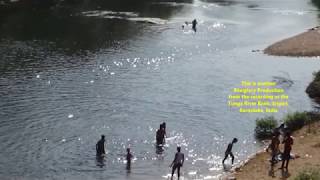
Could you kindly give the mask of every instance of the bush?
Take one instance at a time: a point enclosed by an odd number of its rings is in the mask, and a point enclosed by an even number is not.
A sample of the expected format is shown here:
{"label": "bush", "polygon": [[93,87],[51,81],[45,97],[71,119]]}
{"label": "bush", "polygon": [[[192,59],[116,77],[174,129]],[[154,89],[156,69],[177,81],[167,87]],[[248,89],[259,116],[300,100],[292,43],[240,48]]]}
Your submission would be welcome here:
{"label": "bush", "polygon": [[320,169],[307,169],[309,170],[305,170],[299,173],[298,176],[296,176],[294,180],[320,180]]}
{"label": "bush", "polygon": [[273,131],[277,126],[277,120],[272,116],[267,116],[269,117],[259,118],[256,121],[256,123],[255,134],[257,138],[268,138],[272,137],[273,133]]}
{"label": "bush", "polygon": [[313,98],[315,99],[320,98],[320,71],[313,73],[314,77],[313,81],[309,84],[306,90],[306,93],[310,96],[308,97]]}
{"label": "bush", "polygon": [[287,115],[284,120],[285,123],[288,128],[292,131],[302,128],[305,124],[309,123],[309,117],[307,113],[308,112],[294,112],[296,113],[287,114]]}
{"label": "bush", "polygon": [[314,79],[314,81],[320,81],[320,71],[316,72],[313,73]]}

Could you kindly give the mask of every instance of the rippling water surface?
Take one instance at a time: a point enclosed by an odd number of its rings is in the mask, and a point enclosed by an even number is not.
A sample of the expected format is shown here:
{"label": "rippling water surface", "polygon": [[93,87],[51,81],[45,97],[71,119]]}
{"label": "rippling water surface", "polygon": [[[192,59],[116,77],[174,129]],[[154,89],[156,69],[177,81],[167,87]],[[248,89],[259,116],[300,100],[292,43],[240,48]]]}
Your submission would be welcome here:
{"label": "rippling water surface", "polygon": [[[285,88],[289,98],[289,107],[274,115],[281,118],[285,113],[297,110],[310,110],[312,106],[304,91],[307,85],[312,80],[312,72],[319,69],[320,65],[318,58],[292,58],[268,56],[251,50],[261,49],[278,40],[296,34],[319,23],[318,10],[306,1],[291,0],[271,1],[258,0],[250,1],[241,0],[237,1],[195,1],[191,3],[150,3],[143,9],[134,9],[112,10],[101,8],[95,8],[73,11],[66,15],[61,15],[53,10],[43,11],[22,11],[11,13],[3,12],[0,21],[0,147],[0,178],[14,177],[27,179],[166,179],[170,172],[169,165],[173,158],[176,146],[181,145],[187,159],[182,173],[185,179],[215,179],[223,172],[221,162],[227,143],[234,137],[238,137],[239,141],[234,147],[237,164],[260,148],[261,144],[254,139],[253,132],[256,118],[266,114],[241,114],[227,106],[227,98],[232,88],[237,87],[242,80],[259,81],[272,81],[276,75],[294,80],[293,86]],[[160,155],[156,154],[155,141],[155,132],[162,121],[167,122],[167,132],[169,137],[164,152]],[[95,144],[102,133],[106,135],[107,158],[102,161],[97,160],[95,156]],[[131,147],[135,158],[130,172],[126,172],[124,157],[126,147]],[[186,21],[192,21],[196,17],[199,23],[197,33],[192,33],[190,26],[182,30],[181,25]]]}

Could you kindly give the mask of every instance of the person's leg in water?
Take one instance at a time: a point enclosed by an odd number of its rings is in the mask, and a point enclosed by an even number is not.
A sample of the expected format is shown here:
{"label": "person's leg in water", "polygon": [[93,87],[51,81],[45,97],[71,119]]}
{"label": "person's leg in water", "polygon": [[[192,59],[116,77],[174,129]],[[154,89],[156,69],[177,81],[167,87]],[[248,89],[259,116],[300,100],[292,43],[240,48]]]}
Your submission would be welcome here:
{"label": "person's leg in water", "polygon": [[234,156],[232,152],[230,152],[230,155],[232,159],[232,165],[234,162]]}
{"label": "person's leg in water", "polygon": [[224,164],[225,161],[228,157],[229,153],[225,153],[225,156],[222,162]]}
{"label": "person's leg in water", "polygon": [[172,172],[171,179],[172,180],[173,178],[174,173],[177,167],[177,165],[175,163],[172,168]]}
{"label": "person's leg in water", "polygon": [[177,169],[178,179],[179,180],[180,178],[180,169],[181,165],[178,165]]}

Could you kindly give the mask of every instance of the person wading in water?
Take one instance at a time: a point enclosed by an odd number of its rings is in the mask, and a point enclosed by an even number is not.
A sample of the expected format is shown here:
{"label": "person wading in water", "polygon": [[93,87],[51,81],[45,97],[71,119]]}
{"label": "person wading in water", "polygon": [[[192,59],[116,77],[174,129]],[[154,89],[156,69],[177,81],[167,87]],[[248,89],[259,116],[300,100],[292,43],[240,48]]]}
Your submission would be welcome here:
{"label": "person wading in water", "polygon": [[225,152],[225,157],[222,162],[224,164],[225,161],[228,157],[230,155],[232,159],[232,165],[234,162],[234,156],[232,152],[233,144],[237,143],[238,139],[236,138],[234,138],[232,142],[228,144],[227,150]]}
{"label": "person wading in water", "polygon": [[172,169],[171,180],[173,179],[173,176],[176,169],[177,169],[178,179],[179,180],[180,176],[180,169],[183,165],[184,161],[184,155],[185,154],[181,153],[181,147],[177,147],[177,154],[176,152],[175,157],[173,161],[170,166],[171,168],[172,166]]}

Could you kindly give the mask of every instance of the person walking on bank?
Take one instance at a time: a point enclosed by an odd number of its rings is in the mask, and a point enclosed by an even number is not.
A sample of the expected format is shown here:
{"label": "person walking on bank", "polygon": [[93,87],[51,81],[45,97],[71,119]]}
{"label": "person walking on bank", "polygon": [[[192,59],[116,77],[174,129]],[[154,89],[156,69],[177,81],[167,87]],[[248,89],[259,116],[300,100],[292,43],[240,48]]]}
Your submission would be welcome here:
{"label": "person walking on bank", "polygon": [[225,157],[222,162],[224,164],[225,161],[228,157],[230,155],[232,159],[232,165],[234,162],[234,156],[232,152],[233,144],[237,143],[238,139],[236,138],[234,138],[231,143],[229,143],[227,148],[225,152]]}
{"label": "person walking on bank", "polygon": [[170,166],[171,168],[172,166],[172,169],[171,180],[173,180],[173,176],[176,169],[177,169],[178,180],[180,179],[180,169],[183,165],[184,161],[184,155],[185,154],[181,153],[181,147],[177,147],[177,154],[176,152],[175,157],[173,161]]}
{"label": "person walking on bank", "polygon": [[105,155],[106,154],[105,151],[105,136],[103,135],[101,135],[101,139],[97,142],[96,147],[96,155],[100,157]]}
{"label": "person walking on bank", "polygon": [[285,138],[282,143],[283,145],[284,143],[284,150],[282,159],[283,159],[282,165],[280,169],[284,169],[284,165],[286,161],[286,164],[285,169],[288,170],[288,166],[290,158],[290,153],[292,148],[293,142],[293,138],[291,136],[290,132],[287,132]]}

